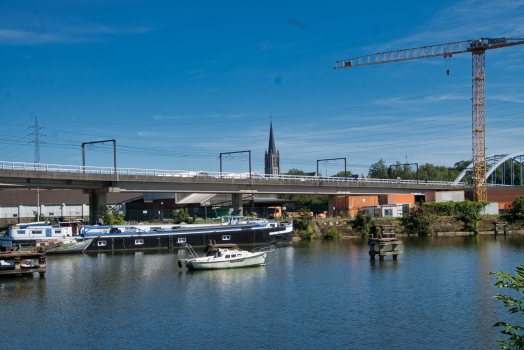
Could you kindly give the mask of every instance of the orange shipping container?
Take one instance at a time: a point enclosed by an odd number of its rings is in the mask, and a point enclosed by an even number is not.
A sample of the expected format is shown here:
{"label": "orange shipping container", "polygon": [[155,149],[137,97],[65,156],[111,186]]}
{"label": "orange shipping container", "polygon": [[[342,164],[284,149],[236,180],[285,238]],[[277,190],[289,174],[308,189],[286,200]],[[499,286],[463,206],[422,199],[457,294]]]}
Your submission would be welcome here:
{"label": "orange shipping container", "polygon": [[363,207],[371,206],[375,206],[379,204],[377,195],[363,195],[361,196],[352,196],[336,197],[334,201],[335,209],[334,215],[344,217],[357,215],[359,209]]}
{"label": "orange shipping container", "polygon": [[415,203],[415,195],[413,194],[389,194],[387,195],[379,195],[379,203],[380,205],[391,204],[410,204],[412,207]]}

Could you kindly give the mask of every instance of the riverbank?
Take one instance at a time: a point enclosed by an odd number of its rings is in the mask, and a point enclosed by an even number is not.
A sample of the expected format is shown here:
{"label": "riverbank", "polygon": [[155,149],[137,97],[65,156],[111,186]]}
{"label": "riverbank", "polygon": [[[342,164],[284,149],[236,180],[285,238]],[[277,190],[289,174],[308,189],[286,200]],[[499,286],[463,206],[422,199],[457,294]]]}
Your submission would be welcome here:
{"label": "riverbank", "polygon": [[[330,228],[336,228],[343,238],[360,238],[362,235],[354,230],[351,225],[354,219],[340,219],[320,219],[314,220],[310,223],[310,227],[317,236],[321,237],[325,235]],[[442,216],[433,218],[432,225],[433,235],[438,236],[465,236],[474,235],[473,232],[464,230],[464,224],[455,217]],[[500,221],[505,221],[499,215],[488,215],[482,217],[478,224],[479,230],[479,234],[486,235],[491,235],[495,234],[494,229],[493,222]],[[377,225],[393,225],[396,236],[408,236],[409,234],[403,231],[399,218],[378,218]],[[524,234],[524,230],[521,224],[517,224],[513,223],[508,225],[508,234]],[[294,238],[300,238],[296,232]]]}

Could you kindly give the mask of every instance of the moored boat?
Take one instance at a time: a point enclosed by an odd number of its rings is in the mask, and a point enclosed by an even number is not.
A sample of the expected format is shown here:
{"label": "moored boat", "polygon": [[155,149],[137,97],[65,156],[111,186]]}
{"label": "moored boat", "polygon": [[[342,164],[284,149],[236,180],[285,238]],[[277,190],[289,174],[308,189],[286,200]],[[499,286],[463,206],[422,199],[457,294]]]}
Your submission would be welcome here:
{"label": "moored boat", "polygon": [[185,247],[186,247],[191,258],[178,260],[178,265],[180,269],[185,265],[188,269],[193,270],[218,269],[225,269],[264,266],[267,256],[267,254],[274,251],[274,246],[260,247],[250,251],[246,251],[240,250],[236,244],[231,244],[213,245],[209,247],[212,249],[207,249],[208,254],[204,257],[199,257],[192,247],[186,243]]}
{"label": "moored boat", "polygon": [[28,223],[12,225],[9,229],[9,237],[24,245],[35,243],[39,241],[61,240],[68,237],[72,237],[72,227],[67,227],[53,226],[43,222],[38,222],[36,223]]}
{"label": "moored boat", "polygon": [[83,226],[81,233],[83,237],[93,239],[92,243],[84,251],[99,251],[126,250],[152,248],[170,248],[183,247],[185,243],[194,246],[205,246],[209,240],[222,244],[271,244],[292,242],[293,223],[278,223],[265,220],[247,221],[230,218],[226,224],[199,224],[195,225],[177,224],[152,226],[145,229],[143,225],[131,225],[111,227],[107,226]]}

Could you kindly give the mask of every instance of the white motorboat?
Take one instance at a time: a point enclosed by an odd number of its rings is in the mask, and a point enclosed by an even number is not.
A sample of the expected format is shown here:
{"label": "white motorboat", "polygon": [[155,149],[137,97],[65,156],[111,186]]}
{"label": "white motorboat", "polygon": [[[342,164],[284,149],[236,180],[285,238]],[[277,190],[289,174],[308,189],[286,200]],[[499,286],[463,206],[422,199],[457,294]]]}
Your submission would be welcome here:
{"label": "white motorboat", "polygon": [[191,258],[189,259],[182,259],[178,261],[179,268],[182,268],[184,264],[189,269],[221,269],[238,268],[260,266],[265,266],[267,254],[275,250],[274,246],[261,247],[253,249],[252,252],[240,250],[236,244],[221,244],[208,246],[206,257],[199,257],[192,247],[188,244],[185,244],[186,248]]}

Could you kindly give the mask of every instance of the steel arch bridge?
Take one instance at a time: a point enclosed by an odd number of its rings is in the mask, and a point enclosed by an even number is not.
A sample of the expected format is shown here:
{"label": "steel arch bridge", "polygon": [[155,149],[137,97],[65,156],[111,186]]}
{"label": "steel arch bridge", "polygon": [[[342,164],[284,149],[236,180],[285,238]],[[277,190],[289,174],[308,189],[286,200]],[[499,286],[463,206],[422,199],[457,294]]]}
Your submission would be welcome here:
{"label": "steel arch bridge", "polygon": [[[524,155],[524,150],[510,154],[502,155],[493,155],[486,158],[487,168],[489,169],[486,173],[486,184],[495,184],[499,181],[501,185],[523,185],[523,167],[522,158]],[[471,164],[462,171],[454,181],[454,184],[457,185],[465,177],[467,173],[472,172],[472,164]],[[506,183],[506,161],[510,160],[510,178],[509,183]],[[520,166],[520,176],[517,184],[515,182],[515,163],[517,163],[517,167]],[[500,167],[501,169],[501,174],[500,178],[497,178],[496,170]]]}

